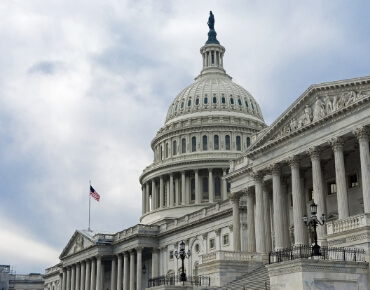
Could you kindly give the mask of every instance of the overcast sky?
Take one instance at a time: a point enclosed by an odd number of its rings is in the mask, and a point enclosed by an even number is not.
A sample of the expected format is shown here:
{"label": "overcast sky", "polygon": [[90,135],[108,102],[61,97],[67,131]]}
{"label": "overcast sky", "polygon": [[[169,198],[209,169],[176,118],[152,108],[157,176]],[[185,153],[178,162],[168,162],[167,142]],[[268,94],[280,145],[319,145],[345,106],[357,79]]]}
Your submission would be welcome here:
{"label": "overcast sky", "polygon": [[58,257],[76,229],[87,229],[88,223],[89,179],[101,196],[101,202],[92,201],[92,229],[116,232],[138,223],[141,212],[141,190],[139,179],[142,170],[153,161],[150,142],[164,122],[168,107],[177,94],[199,74],[202,62],[199,50],[207,39],[209,10],[214,11],[219,42],[226,47],[224,66],[235,82],[247,89],[260,104],[266,123],[270,124],[297,98],[312,84],[370,75],[369,1],[187,1],[67,0],[44,1],[40,0],[0,0],[0,263],[16,266],[17,273],[41,272],[59,262]]}

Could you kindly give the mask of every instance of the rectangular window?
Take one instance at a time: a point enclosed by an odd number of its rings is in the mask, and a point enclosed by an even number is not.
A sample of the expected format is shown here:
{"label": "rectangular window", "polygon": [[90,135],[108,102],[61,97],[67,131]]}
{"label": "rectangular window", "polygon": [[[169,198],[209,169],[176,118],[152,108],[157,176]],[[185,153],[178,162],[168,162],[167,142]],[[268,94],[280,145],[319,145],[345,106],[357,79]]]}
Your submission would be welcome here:
{"label": "rectangular window", "polygon": [[334,180],[327,182],[328,194],[329,195],[336,194],[337,192],[337,188],[335,180]]}
{"label": "rectangular window", "polygon": [[169,250],[169,260],[173,260],[174,256],[174,253],[172,249],[170,252]]}
{"label": "rectangular window", "polygon": [[213,238],[209,240],[209,246],[211,250],[215,248],[215,239]]}
{"label": "rectangular window", "polygon": [[224,236],[223,234],[223,246],[228,246],[229,244],[229,234],[225,234]]}
{"label": "rectangular window", "polygon": [[358,186],[358,183],[357,174],[355,173],[348,175],[348,184],[349,188],[353,188]]}

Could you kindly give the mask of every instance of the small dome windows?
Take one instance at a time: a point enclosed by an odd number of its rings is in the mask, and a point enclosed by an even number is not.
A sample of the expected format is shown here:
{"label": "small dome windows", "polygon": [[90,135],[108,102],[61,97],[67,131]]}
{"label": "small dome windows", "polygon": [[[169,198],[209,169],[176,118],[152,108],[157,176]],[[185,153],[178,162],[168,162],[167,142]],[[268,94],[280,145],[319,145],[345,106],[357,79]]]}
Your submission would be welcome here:
{"label": "small dome windows", "polygon": [[254,111],[254,106],[252,102],[251,103],[252,108]]}
{"label": "small dome windows", "polygon": [[238,104],[241,108],[242,105],[242,102],[240,98],[238,98]]}
{"label": "small dome windows", "polygon": [[189,99],[188,102],[188,107],[192,106],[191,105],[191,99]]}
{"label": "small dome windows", "polygon": [[226,100],[223,94],[221,100],[222,104],[226,104]]}
{"label": "small dome windows", "polygon": [[245,99],[245,104],[247,108],[249,107],[247,99]]}
{"label": "small dome windows", "polygon": [[207,94],[204,99],[204,104],[207,105],[208,103],[208,99]]}
{"label": "small dome windows", "polygon": [[232,97],[230,97],[230,104],[233,105],[234,105],[234,98]]}
{"label": "small dome windows", "polygon": [[198,106],[199,104],[199,98],[198,96],[195,102],[195,105]]}
{"label": "small dome windows", "polygon": [[213,104],[217,104],[217,98],[214,94],[213,101],[212,99]]}
{"label": "small dome windows", "polygon": [[184,101],[182,101],[181,104],[181,111],[184,107]]}

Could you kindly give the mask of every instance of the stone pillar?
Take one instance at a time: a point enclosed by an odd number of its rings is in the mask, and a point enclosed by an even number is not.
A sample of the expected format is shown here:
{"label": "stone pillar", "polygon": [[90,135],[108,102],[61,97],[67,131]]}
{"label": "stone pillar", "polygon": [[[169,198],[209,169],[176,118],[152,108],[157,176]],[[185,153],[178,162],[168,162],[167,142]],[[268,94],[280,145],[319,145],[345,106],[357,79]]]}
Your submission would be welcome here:
{"label": "stone pillar", "polygon": [[137,276],[136,281],[137,279],[137,290],[141,290],[142,288],[142,252],[143,248],[142,247],[138,247],[136,248],[137,258],[137,270],[136,272]]}
{"label": "stone pillar", "polygon": [[181,185],[182,203],[184,206],[187,203],[186,198],[186,186],[185,171],[181,171],[182,184]]}
{"label": "stone pillar", "polygon": [[129,284],[130,276],[129,278],[130,271],[129,260],[129,256],[128,252],[124,252],[123,256],[124,258],[124,264],[123,271],[124,269],[123,282],[123,290],[129,290]]}
{"label": "stone pillar", "polygon": [[85,277],[86,271],[85,266],[86,268],[86,263],[82,261],[81,263],[80,280],[80,288],[78,289],[83,290],[85,290]]}
{"label": "stone pillar", "polygon": [[134,250],[130,250],[130,288],[128,289],[132,290],[136,290],[135,287],[135,254]]}
{"label": "stone pillar", "polygon": [[222,199],[225,200],[228,198],[227,193],[227,181],[224,179],[226,175],[226,170],[228,169],[224,168],[222,169],[223,171],[222,186]]}
{"label": "stone pillar", "polygon": [[66,268],[63,268],[63,275],[62,286],[62,290],[67,290],[67,286],[66,288],[67,282],[67,272]]}
{"label": "stone pillar", "polygon": [[281,190],[281,172],[279,164],[274,164],[270,166],[273,179],[273,202],[274,210],[273,208],[274,216],[274,222],[275,244],[275,250],[284,249],[284,234],[283,236],[284,231],[283,229],[284,225],[283,214],[282,215],[283,207],[283,196]]}
{"label": "stone pillar", "polygon": [[181,204],[180,201],[179,186],[179,178],[175,178],[175,195],[176,199],[175,197],[176,201],[175,199],[175,205],[179,205]]}
{"label": "stone pillar", "polygon": [[158,258],[158,249],[154,248],[153,247],[152,256],[152,278],[155,278],[159,276],[158,271],[159,267]]}
{"label": "stone pillar", "polygon": [[72,265],[71,270],[71,289],[73,289],[74,290],[76,285],[76,265]]}
{"label": "stone pillar", "polygon": [[263,215],[264,204],[262,188],[262,182],[263,178],[262,174],[258,173],[259,172],[255,172],[251,174],[253,178],[255,183],[255,197],[256,203],[255,224],[256,248],[256,252],[259,253],[266,254],[265,234],[264,213]]}
{"label": "stone pillar", "polygon": [[201,200],[199,188],[199,174],[197,168],[195,171],[194,169],[195,175],[195,203],[198,204],[202,201]]}
{"label": "stone pillar", "polygon": [[263,207],[264,219],[265,228],[264,226],[266,252],[268,253],[272,250],[271,229],[271,224],[270,205],[270,201],[269,190],[270,188],[266,182],[263,182],[262,186],[263,198]]}
{"label": "stone pillar", "polygon": [[[116,261],[116,257],[114,256],[112,257],[111,266],[111,283],[110,290],[116,290],[117,288],[117,276]],[[121,258],[121,262],[122,264],[122,260]],[[121,272],[121,276],[122,278],[122,274]]]}
{"label": "stone pillar", "polygon": [[90,274],[91,280],[90,284],[91,288],[89,289],[93,290],[96,289],[96,261],[97,260],[93,259],[91,261],[91,276]]}
{"label": "stone pillar", "polygon": [[[347,218],[349,215],[348,199],[347,188],[347,181],[345,172],[345,168],[343,151],[344,141],[340,138],[332,138],[329,142],[333,149],[334,153],[335,164],[336,178],[337,191],[338,213],[338,218],[341,219]],[[317,217],[320,218],[320,216]]]}
{"label": "stone pillar", "polygon": [[174,201],[174,196],[173,179],[173,173],[170,173],[169,190],[169,207],[173,207]]}
{"label": "stone pillar", "polygon": [[214,202],[214,186],[213,173],[213,169],[211,168],[207,169],[209,170],[209,180],[208,178],[209,183],[208,187],[209,191],[209,202]]}
{"label": "stone pillar", "polygon": [[117,290],[121,290],[122,284],[122,273],[123,275],[122,266],[122,255],[118,254],[117,263],[117,273],[116,288]]}
{"label": "stone pillar", "polygon": [[149,182],[150,181],[146,182],[146,198],[145,196],[146,202],[146,206],[145,210],[146,212],[150,212],[150,186]]}
{"label": "stone pillar", "polygon": [[370,164],[369,141],[369,131],[364,127],[360,127],[353,132],[357,138],[359,142],[360,158],[361,170],[362,190],[363,194],[364,212],[366,213],[370,213]]}
{"label": "stone pillar", "polygon": [[[157,199],[156,188],[155,181],[153,178],[152,183],[152,210],[153,210],[157,209]],[[121,289],[116,289],[119,290]]]}
{"label": "stone pillar", "polygon": [[80,277],[81,267],[80,263],[77,263],[76,268],[76,273],[75,288],[76,290],[80,290]]}
{"label": "stone pillar", "polygon": [[142,214],[143,216],[146,212],[146,187],[144,183],[142,186]]}
{"label": "stone pillar", "polygon": [[288,192],[288,186],[287,181],[288,183],[288,177],[286,176],[281,176],[281,183],[282,203],[282,213],[283,225],[283,244],[285,248],[289,247],[291,246],[290,237],[290,221],[289,214],[290,202]]}
{"label": "stone pillar", "polygon": [[164,191],[163,176],[160,176],[160,187],[159,202],[160,206],[158,207],[163,208],[164,206],[164,202],[165,200],[164,195]]}
{"label": "stone pillar", "polygon": [[97,273],[96,286],[96,290],[102,290],[101,288],[102,274],[102,270],[101,272],[102,266],[102,262],[101,264],[102,260],[101,262],[102,257],[99,254],[97,257]]}
{"label": "stone pillar", "polygon": [[67,270],[67,277],[66,286],[66,290],[71,290],[71,267],[68,267]]}
{"label": "stone pillar", "polygon": [[[312,164],[312,176],[313,182],[314,200],[317,205],[317,215],[319,219],[322,214],[326,213],[326,202],[323,187],[323,182],[320,161],[320,152],[318,148],[314,147],[308,149],[307,152],[310,156]],[[326,239],[323,237],[327,235],[326,226],[319,226],[317,229],[318,243],[319,241],[320,245],[326,244]]]}
{"label": "stone pillar", "polygon": [[254,209],[254,195],[253,190],[252,188],[248,188],[247,193],[247,223],[248,243],[247,248],[248,252],[252,253],[256,252],[256,247],[255,230]]}
{"label": "stone pillar", "polygon": [[85,279],[85,290],[90,290],[91,276],[91,262],[90,260],[86,260]]}
{"label": "stone pillar", "polygon": [[239,206],[239,202],[241,195],[239,192],[235,192],[230,194],[230,199],[232,203],[233,211],[233,250],[236,251],[241,251],[241,245],[240,226],[240,217]]}
{"label": "stone pillar", "polygon": [[303,209],[304,201],[304,195],[301,189],[300,183],[299,158],[296,156],[294,156],[290,158],[289,157],[288,162],[291,168],[292,189],[293,207],[294,236],[295,245],[301,245],[306,244],[305,236],[306,228],[302,220],[304,213],[304,207]]}

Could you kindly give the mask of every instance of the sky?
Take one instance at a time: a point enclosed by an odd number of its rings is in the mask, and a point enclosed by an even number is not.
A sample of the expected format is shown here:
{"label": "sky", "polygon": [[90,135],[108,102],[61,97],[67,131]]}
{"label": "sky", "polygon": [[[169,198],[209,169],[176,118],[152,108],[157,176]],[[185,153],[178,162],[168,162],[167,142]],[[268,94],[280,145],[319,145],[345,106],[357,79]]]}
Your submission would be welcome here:
{"label": "sky", "polygon": [[269,125],[312,84],[370,75],[369,1],[318,1],[266,1],[262,0],[216,1],[170,0],[166,1],[122,0],[57,0],[53,1],[31,0],[0,0],[0,264],[12,265],[17,273],[44,272],[45,268],[58,264],[60,254],[75,230],[88,228],[89,180],[101,197],[100,202],[91,201],[91,229],[116,232],[137,224],[141,214],[141,189],[139,177],[145,167],[151,164],[153,157],[150,143],[164,122],[169,105],[182,89],[192,83],[201,70],[202,60],[199,50],[207,40],[209,11],[213,10],[218,41],[226,48],[224,67],[235,82],[248,90],[260,105],[266,124]]}

